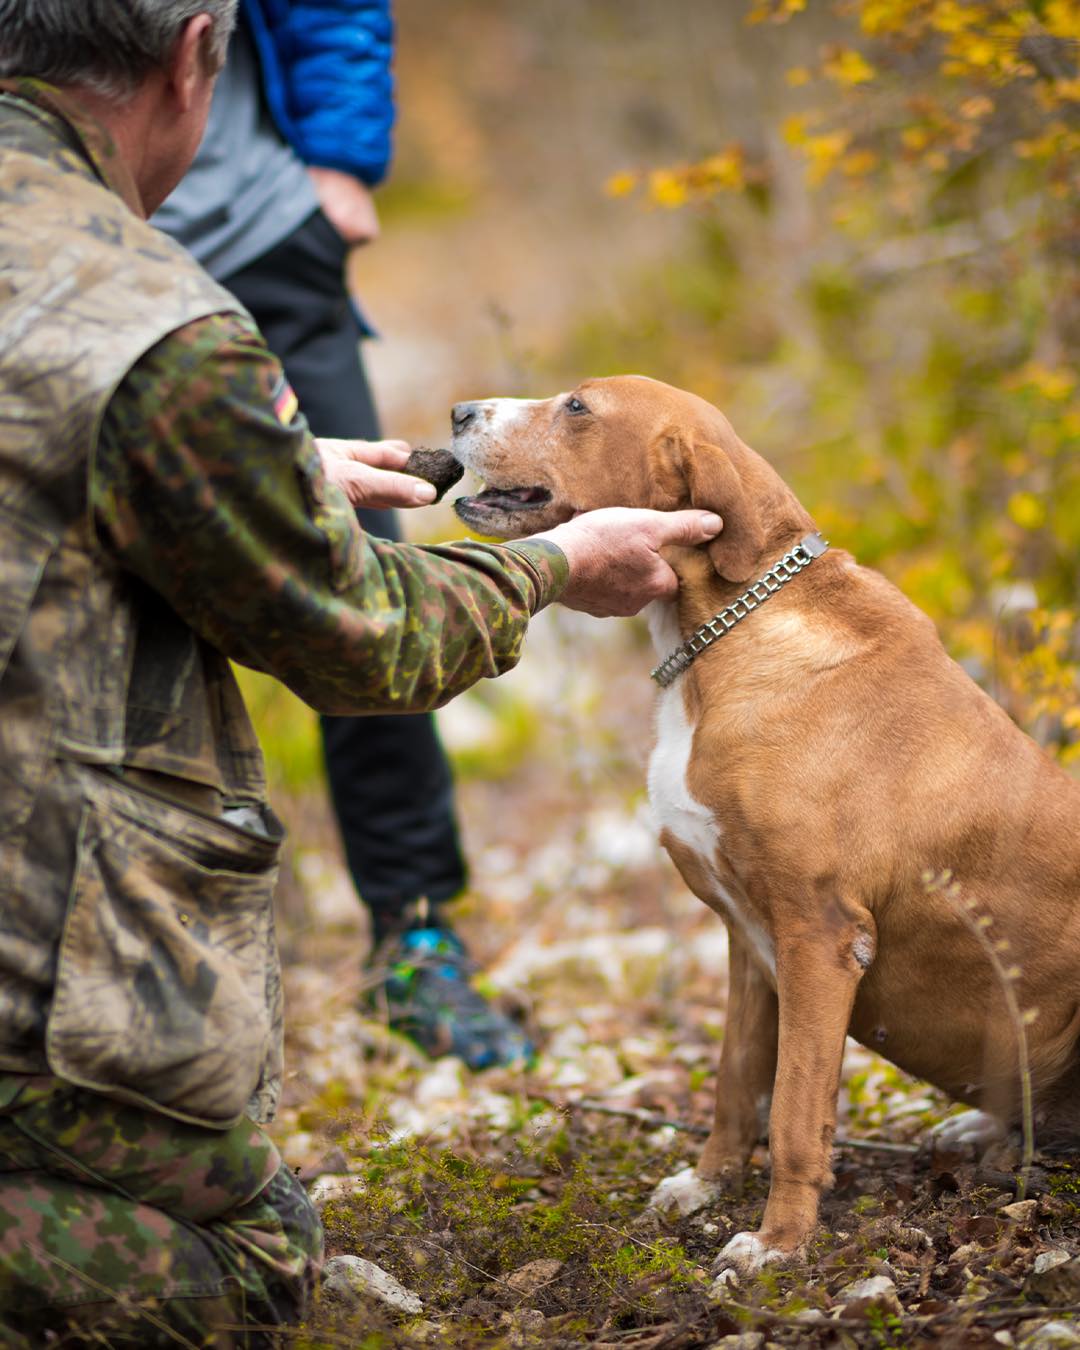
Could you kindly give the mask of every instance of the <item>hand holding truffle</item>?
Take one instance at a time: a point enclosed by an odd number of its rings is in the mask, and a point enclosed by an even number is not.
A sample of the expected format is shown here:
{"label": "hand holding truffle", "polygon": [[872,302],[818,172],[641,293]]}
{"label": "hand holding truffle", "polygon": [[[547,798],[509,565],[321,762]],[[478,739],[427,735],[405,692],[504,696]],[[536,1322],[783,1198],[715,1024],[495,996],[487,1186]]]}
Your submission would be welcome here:
{"label": "hand holding truffle", "polygon": [[463,468],[449,451],[418,448],[411,451],[407,443],[400,440],[376,441],[317,439],[316,445],[321,455],[328,479],[341,488],[354,507],[401,508],[429,505],[437,501],[462,477]]}
{"label": "hand holding truffle", "polygon": [[406,442],[400,440],[366,441],[356,440],[316,439],[316,445],[321,455],[327,478],[341,488],[353,507],[386,508],[405,508],[427,505],[437,500],[437,488],[409,469],[410,449]]}

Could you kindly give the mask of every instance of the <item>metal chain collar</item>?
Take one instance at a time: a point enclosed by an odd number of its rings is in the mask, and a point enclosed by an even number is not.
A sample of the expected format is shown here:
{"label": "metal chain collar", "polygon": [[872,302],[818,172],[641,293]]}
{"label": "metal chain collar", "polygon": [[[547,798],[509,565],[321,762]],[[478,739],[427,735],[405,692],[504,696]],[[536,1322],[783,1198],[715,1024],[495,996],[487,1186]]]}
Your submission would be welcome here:
{"label": "metal chain collar", "polygon": [[660,687],[668,687],[705,650],[732,629],[755,609],[828,549],[828,542],[816,531],[801,540],[744,593],[702,625],[678,648],[666,657],[650,674]]}

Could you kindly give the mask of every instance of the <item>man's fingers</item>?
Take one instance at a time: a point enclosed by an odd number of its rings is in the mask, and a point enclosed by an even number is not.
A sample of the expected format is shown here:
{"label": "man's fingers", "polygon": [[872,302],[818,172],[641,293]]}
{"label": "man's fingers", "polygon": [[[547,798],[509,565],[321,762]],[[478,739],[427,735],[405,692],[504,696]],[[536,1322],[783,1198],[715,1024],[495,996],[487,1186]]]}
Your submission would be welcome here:
{"label": "man's fingers", "polygon": [[633,615],[654,599],[671,599],[678,591],[678,577],[661,553],[668,546],[694,547],[712,540],[723,527],[721,517],[714,512],[695,509],[670,512],[625,508],[604,508],[581,515],[536,537],[549,539],[561,547],[570,565],[570,579],[560,599],[564,605],[600,616]]}
{"label": "man's fingers", "polygon": [[343,459],[327,462],[327,476],[344,491],[353,506],[379,509],[416,507],[431,504],[436,499],[437,489],[431,484],[412,476]]}
{"label": "man's fingers", "polygon": [[723,528],[723,521],[717,513],[693,509],[657,513],[660,536],[657,541],[657,547],[675,544],[694,546],[714,538]]}
{"label": "man's fingers", "polygon": [[667,563],[661,560],[661,565],[654,574],[652,579],[656,589],[655,599],[673,599],[678,592],[679,582],[677,574]]}
{"label": "man's fingers", "polygon": [[371,441],[345,439],[317,438],[316,443],[325,459],[336,458],[386,469],[401,469],[408,458],[411,446],[401,439],[390,439]]}
{"label": "man's fingers", "polygon": [[411,447],[407,442],[397,439],[389,439],[373,442],[368,442],[366,462],[379,467],[394,469],[402,467],[409,457]]}

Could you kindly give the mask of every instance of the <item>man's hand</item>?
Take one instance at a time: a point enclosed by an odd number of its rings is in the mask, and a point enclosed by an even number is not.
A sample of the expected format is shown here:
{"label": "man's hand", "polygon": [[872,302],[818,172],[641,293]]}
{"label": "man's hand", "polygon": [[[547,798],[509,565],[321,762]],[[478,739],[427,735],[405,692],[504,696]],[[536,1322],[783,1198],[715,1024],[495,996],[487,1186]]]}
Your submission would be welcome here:
{"label": "man's hand", "polygon": [[410,447],[402,440],[387,440],[371,442],[357,440],[317,439],[315,443],[321,455],[327,478],[342,489],[353,507],[386,508],[402,508],[422,506],[434,502],[437,492],[433,485],[412,475],[396,472],[407,462]]}
{"label": "man's hand", "polygon": [[719,515],[694,509],[666,512],[627,508],[605,508],[585,513],[533,538],[550,540],[561,548],[570,564],[570,579],[559,603],[598,617],[633,616],[654,599],[673,598],[679,586],[676,574],[659,553],[664,546],[697,546],[715,537],[723,527]]}
{"label": "man's hand", "polygon": [[315,187],[321,210],[349,246],[356,246],[375,241],[379,234],[379,221],[373,197],[367,186],[360,179],[338,170],[309,166],[308,171]]}

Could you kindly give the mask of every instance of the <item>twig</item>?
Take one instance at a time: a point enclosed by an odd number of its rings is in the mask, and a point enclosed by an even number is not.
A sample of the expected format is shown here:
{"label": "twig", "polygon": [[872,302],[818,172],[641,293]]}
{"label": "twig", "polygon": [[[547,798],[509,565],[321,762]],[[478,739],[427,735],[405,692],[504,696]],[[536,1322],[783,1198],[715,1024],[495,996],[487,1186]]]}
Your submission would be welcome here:
{"label": "twig", "polygon": [[[1080,1305],[1053,1306],[1024,1303],[1008,1308],[1001,1308],[1002,1298],[995,1297],[964,1304],[955,1304],[946,1311],[925,1315],[903,1313],[901,1319],[905,1327],[920,1330],[939,1323],[978,1322],[993,1324],[1043,1317],[1077,1316],[1080,1312]],[[783,1313],[726,1299],[715,1304],[715,1309],[736,1314],[747,1321],[787,1327],[800,1327],[807,1331],[832,1327],[866,1328],[865,1317],[844,1316],[825,1317],[819,1322],[807,1322],[802,1316]]]}
{"label": "twig", "polygon": [[616,1107],[589,1099],[582,1099],[568,1104],[573,1109],[634,1120],[650,1128],[669,1128],[704,1138],[711,1132],[707,1127],[653,1114],[641,1108],[631,1107]]}
{"label": "twig", "polygon": [[[650,1113],[642,1108],[630,1107],[618,1107],[588,1099],[561,1103],[543,1094],[529,1093],[528,1098],[538,1100],[562,1110],[576,1110],[633,1120],[650,1128],[669,1128],[704,1138],[710,1134],[708,1127]],[[918,1152],[917,1145],[861,1139],[834,1139],[835,1148],[888,1153],[909,1156]]]}
{"label": "twig", "polygon": [[848,1149],[860,1151],[881,1152],[913,1157],[920,1150],[918,1145],[863,1139],[847,1139],[834,1139],[834,1146],[841,1149]]}

